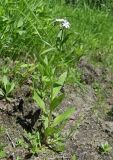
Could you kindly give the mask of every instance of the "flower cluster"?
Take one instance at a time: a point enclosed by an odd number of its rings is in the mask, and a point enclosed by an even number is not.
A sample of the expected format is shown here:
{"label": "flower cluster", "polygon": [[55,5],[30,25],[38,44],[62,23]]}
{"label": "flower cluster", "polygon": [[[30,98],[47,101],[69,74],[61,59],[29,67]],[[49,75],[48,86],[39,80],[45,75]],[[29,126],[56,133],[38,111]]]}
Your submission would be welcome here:
{"label": "flower cluster", "polygon": [[54,24],[58,24],[59,23],[62,28],[66,28],[66,29],[70,28],[70,23],[65,19],[56,19],[54,22]]}

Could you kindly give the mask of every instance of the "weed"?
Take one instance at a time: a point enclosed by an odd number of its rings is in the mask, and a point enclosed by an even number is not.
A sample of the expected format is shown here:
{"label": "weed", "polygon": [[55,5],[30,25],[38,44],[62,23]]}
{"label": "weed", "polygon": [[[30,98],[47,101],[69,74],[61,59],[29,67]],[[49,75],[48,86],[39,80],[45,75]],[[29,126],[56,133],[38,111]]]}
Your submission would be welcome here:
{"label": "weed", "polygon": [[[5,147],[1,142],[0,147],[0,159],[4,158],[6,155],[4,148]],[[0,136],[2,136],[5,132],[5,127],[4,129],[1,125],[0,128]]]}
{"label": "weed", "polygon": [[22,160],[19,156],[15,159],[18,160]]}
{"label": "weed", "polygon": [[14,82],[10,82],[7,76],[3,76],[3,77],[0,81],[0,97],[6,99],[7,101],[11,101],[10,95],[11,97],[12,91],[13,91],[15,87],[15,83]]}
{"label": "weed", "polygon": [[17,61],[13,69],[14,75],[15,76],[18,83],[19,86],[20,84],[20,86],[26,82],[27,80],[31,79],[32,76],[34,72],[37,67],[38,66],[34,63],[33,65],[33,63],[27,64],[29,63],[25,63],[18,61]]}
{"label": "weed", "polygon": [[61,53],[63,50],[63,46],[66,42],[68,39],[70,34],[66,34],[66,33],[65,29],[69,29],[70,27],[70,23],[65,19],[57,19],[54,21],[54,25],[59,24],[60,26],[60,31],[58,33],[56,41],[56,47]]}
{"label": "weed", "polygon": [[77,158],[75,154],[71,157],[71,160],[77,160]]}
{"label": "weed", "polygon": [[[60,92],[63,85],[67,76],[67,72],[65,72],[61,75],[57,81],[55,80],[54,75],[54,70],[53,68],[51,72],[51,76],[47,77],[46,78],[43,74],[41,79],[46,80],[47,84],[49,84],[50,88],[49,87],[49,91],[50,89],[49,96],[44,95],[46,96],[43,97],[42,92],[41,94],[39,90],[34,89],[34,93],[33,98],[36,102],[41,111],[40,120],[39,118],[40,125],[38,129],[35,133],[31,134],[28,136],[30,140],[31,145],[30,146],[32,153],[36,153],[40,151],[42,147],[42,145],[45,145],[52,149],[56,151],[62,151],[64,148],[63,140],[65,139],[61,136],[61,132],[64,127],[66,123],[66,122],[74,112],[75,109],[71,107],[70,106],[67,110],[60,114],[54,117],[54,112],[58,107],[61,103],[64,97],[64,93],[62,93]],[[48,97],[48,106],[46,101],[44,101],[44,97]]]}
{"label": "weed", "polygon": [[24,144],[24,140],[20,139],[19,138],[16,142],[16,146],[18,147],[18,146],[22,147],[20,146],[26,146]]}
{"label": "weed", "polygon": [[99,148],[99,152],[101,153],[105,153],[105,154],[109,153],[112,149],[112,148],[108,142],[106,142],[102,144],[101,145]]}
{"label": "weed", "polygon": [[7,157],[6,156],[6,154],[4,150],[4,147],[1,143],[0,145],[0,159]]}

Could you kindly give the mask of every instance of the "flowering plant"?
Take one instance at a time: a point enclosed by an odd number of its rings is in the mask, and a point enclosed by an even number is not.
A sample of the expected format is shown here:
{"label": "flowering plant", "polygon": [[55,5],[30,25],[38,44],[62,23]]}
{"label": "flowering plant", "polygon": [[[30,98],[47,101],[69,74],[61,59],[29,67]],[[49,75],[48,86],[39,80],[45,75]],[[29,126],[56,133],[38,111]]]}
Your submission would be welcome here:
{"label": "flowering plant", "polygon": [[[63,136],[62,131],[65,126],[67,121],[70,119],[71,115],[75,112],[75,108],[70,106],[64,111],[61,113],[62,112],[58,112],[59,107],[60,107],[63,100],[65,96],[65,92],[62,92],[62,88],[66,80],[67,76],[67,71],[60,75],[58,79],[55,75],[55,68],[51,67],[48,60],[47,56],[46,55],[44,59],[42,59],[42,64],[40,63],[38,67],[39,71],[40,79],[40,84],[42,85],[41,89],[39,86],[36,90],[36,88],[34,85],[33,93],[34,91],[33,98],[37,105],[40,112],[38,122],[38,128],[31,134],[30,134],[27,136],[30,142],[30,143],[29,147],[31,152],[34,154],[39,152],[39,149],[41,152],[43,148],[42,147],[43,145],[47,146],[53,150],[59,152],[63,151],[65,148],[65,143],[64,145],[65,140],[65,136]],[[36,81],[37,83],[37,78]]]}
{"label": "flowering plant", "polygon": [[68,20],[64,19],[57,19],[54,21],[54,25],[59,25],[60,27],[60,31],[58,33],[56,41],[56,47],[59,51],[63,51],[63,46],[65,42],[66,44],[66,40],[67,41],[70,34],[67,34],[65,30],[70,28],[70,24]]}
{"label": "flowering plant", "polygon": [[65,29],[63,28],[68,29],[70,28],[70,24],[69,21],[68,21],[65,19],[56,19],[54,22],[54,24],[58,24],[59,23],[61,28]]}

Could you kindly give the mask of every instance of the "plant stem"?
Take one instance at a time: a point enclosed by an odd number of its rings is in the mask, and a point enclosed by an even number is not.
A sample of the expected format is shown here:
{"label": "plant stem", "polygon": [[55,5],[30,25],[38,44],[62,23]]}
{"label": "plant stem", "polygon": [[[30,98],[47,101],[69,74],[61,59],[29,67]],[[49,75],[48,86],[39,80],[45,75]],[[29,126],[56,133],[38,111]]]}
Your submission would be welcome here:
{"label": "plant stem", "polygon": [[52,78],[50,79],[51,83],[51,89],[50,100],[49,113],[49,126],[50,126],[52,118],[52,107],[51,109],[52,105],[51,107],[53,96],[53,82]]}

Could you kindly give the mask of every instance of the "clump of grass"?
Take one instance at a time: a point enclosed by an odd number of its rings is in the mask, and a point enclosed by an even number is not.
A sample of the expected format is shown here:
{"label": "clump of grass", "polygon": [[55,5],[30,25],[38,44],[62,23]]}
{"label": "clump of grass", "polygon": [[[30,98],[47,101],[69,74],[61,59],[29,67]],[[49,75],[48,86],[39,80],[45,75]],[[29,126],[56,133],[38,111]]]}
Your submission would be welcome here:
{"label": "clump of grass", "polygon": [[112,148],[108,142],[104,142],[106,143],[101,144],[99,148],[99,152],[105,154],[109,153],[112,149]]}

